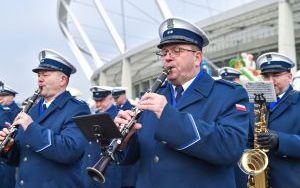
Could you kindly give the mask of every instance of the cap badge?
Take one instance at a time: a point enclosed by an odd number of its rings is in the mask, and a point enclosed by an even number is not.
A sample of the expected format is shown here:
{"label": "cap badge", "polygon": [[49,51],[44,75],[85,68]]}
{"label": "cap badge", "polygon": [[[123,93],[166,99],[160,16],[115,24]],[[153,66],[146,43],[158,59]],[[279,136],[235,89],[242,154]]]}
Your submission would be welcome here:
{"label": "cap badge", "polygon": [[266,56],[268,64],[271,64],[272,57],[271,54],[270,54],[266,55]]}
{"label": "cap badge", "polygon": [[167,22],[167,29],[171,29],[175,27],[174,26],[173,19],[168,19]]}
{"label": "cap badge", "polygon": [[43,50],[41,55],[42,57],[43,60],[45,58],[46,54],[45,50],[44,52]]}

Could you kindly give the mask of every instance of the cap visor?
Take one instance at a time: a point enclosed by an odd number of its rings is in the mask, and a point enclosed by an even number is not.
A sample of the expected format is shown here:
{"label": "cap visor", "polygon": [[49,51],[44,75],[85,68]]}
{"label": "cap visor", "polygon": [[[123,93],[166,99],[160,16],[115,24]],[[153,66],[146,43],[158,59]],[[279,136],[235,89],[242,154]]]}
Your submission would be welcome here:
{"label": "cap visor", "polygon": [[106,97],[99,97],[97,98],[93,97],[93,101],[94,100],[98,101],[104,99]]}
{"label": "cap visor", "polygon": [[1,91],[0,96],[15,96],[16,94],[17,93],[6,92],[2,92]]}
{"label": "cap visor", "polygon": [[267,69],[265,70],[261,70],[261,74],[269,73],[273,73],[282,72],[289,71],[289,69]]}
{"label": "cap visor", "polygon": [[41,67],[39,67],[31,70],[36,73],[38,73],[40,71],[58,71],[58,70],[51,68]]}

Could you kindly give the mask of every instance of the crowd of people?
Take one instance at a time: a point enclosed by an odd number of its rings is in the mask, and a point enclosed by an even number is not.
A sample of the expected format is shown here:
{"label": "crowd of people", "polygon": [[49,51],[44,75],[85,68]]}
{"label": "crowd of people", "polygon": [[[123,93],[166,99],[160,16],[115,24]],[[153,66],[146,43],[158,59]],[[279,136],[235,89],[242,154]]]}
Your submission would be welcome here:
{"label": "crowd of people", "polygon": [[[241,72],[233,67],[224,67],[219,70],[220,79],[214,79],[201,67],[203,48],[209,44],[209,39],[204,31],[188,21],[177,18],[169,18],[161,23],[159,29],[160,41],[156,54],[161,58],[163,67],[169,70],[167,80],[157,92],[143,94],[136,106],[132,105],[126,97],[126,88],[119,87],[97,86],[90,87],[91,95],[95,103],[95,109],[90,109],[87,103],[76,98],[66,90],[71,76],[77,69],[63,56],[52,50],[42,50],[39,54],[39,65],[32,70],[37,76],[36,83],[39,89],[39,97],[27,114],[13,101],[17,92],[5,83],[0,82],[0,144],[10,133],[11,127],[18,127],[16,132],[0,152],[0,187],[10,188],[14,187],[73,188],[124,188],[215,187],[234,188],[247,187],[247,175],[242,173],[237,164],[245,150],[253,148],[254,111],[247,92],[239,80]],[[300,187],[298,175],[300,171],[300,155],[298,151],[300,147],[300,93],[292,87],[293,76],[291,71],[296,62],[281,53],[269,52],[258,57],[256,61],[261,80],[270,81],[274,87],[278,102],[266,103],[268,110],[266,117],[268,131],[255,135],[258,144],[263,148],[268,149],[267,187],[279,188],[288,187],[293,188]],[[92,166],[99,160],[104,149],[103,144],[86,138],[74,121],[73,117],[92,114],[107,113],[119,129],[128,123],[134,115],[133,107],[142,111],[141,115],[125,137],[113,157],[115,159],[105,170],[106,181],[102,183],[95,181],[87,175],[86,168]]]}

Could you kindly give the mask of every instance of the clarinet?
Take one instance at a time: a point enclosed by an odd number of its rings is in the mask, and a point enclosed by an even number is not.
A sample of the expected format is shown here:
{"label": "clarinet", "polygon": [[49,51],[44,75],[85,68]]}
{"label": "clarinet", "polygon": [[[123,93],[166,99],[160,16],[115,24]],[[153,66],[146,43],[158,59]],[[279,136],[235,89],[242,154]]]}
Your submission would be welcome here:
{"label": "clarinet", "polygon": [[[92,167],[87,167],[87,174],[95,181],[97,181],[103,183],[105,182],[104,172],[111,161],[114,161],[114,155],[120,145],[120,144],[124,142],[124,140],[135,123],[136,123],[142,112],[142,111],[138,109],[134,107],[130,110],[134,112],[134,115],[127,124],[126,123],[120,131],[123,137],[122,138],[118,138],[112,139],[106,149],[101,156],[100,160]],[[153,84],[152,87],[149,88],[146,93],[153,93],[157,92],[166,79],[170,71],[170,68],[164,68],[163,72],[162,72]]]}
{"label": "clarinet", "polygon": [[[9,144],[8,144],[11,139],[14,138],[14,137],[19,125],[13,125],[15,126],[10,126],[8,129],[8,133],[5,138],[0,144],[0,153],[3,152],[5,153],[9,151],[11,147]],[[37,89],[34,93],[28,100],[27,104],[26,105],[22,110],[22,112],[28,113],[29,111],[35,103],[40,93],[40,89]]]}

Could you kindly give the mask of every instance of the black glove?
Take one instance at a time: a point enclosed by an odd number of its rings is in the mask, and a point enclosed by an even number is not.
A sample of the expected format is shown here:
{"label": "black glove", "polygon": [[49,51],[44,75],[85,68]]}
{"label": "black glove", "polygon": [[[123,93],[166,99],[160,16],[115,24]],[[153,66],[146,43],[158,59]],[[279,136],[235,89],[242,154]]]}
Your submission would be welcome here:
{"label": "black glove", "polygon": [[259,133],[257,136],[257,143],[262,147],[260,148],[267,149],[277,149],[278,147],[278,134],[274,131],[270,131],[266,133]]}

